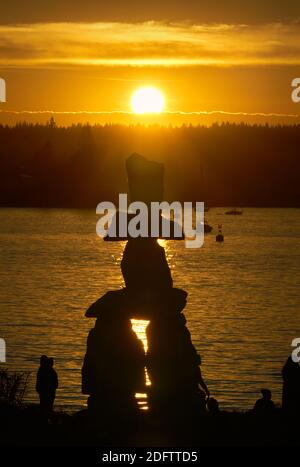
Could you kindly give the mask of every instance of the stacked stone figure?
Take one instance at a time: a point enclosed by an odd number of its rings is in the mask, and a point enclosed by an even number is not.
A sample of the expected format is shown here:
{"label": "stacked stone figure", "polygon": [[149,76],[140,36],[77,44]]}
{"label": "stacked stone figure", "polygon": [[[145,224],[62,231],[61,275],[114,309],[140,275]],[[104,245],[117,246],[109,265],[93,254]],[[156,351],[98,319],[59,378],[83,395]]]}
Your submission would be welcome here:
{"label": "stacked stone figure", "polygon": [[[91,306],[86,313],[87,318],[96,318],[95,327],[89,332],[86,354],[82,371],[82,388],[84,394],[89,394],[89,408],[93,413],[107,412],[111,415],[130,415],[136,411],[135,393],[148,391],[150,409],[160,415],[181,414],[194,414],[203,407],[203,392],[198,388],[201,382],[200,357],[193,346],[182,310],[186,304],[187,292],[174,287],[164,248],[159,245],[156,238],[128,238],[121,263],[121,268],[125,283],[124,289],[108,292]],[[149,206],[152,201],[163,201],[163,165],[155,162],[149,162],[141,156],[134,154],[126,162],[131,201],[143,201]],[[130,319],[149,320],[147,331],[148,350],[145,356],[142,343],[133,332]],[[152,385],[145,387],[145,366]]]}

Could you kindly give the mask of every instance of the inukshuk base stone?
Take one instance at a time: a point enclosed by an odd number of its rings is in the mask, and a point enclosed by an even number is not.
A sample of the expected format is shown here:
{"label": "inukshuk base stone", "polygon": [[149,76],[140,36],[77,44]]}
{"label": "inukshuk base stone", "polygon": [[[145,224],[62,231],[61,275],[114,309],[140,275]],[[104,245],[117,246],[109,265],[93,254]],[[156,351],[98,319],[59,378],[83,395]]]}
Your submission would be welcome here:
{"label": "inukshuk base stone", "polygon": [[[148,391],[149,409],[160,415],[193,415],[203,408],[203,392],[198,388],[201,376],[199,369],[200,359],[193,345],[182,311],[186,304],[187,292],[174,287],[164,248],[159,245],[156,238],[140,238],[129,238],[125,247],[121,264],[121,268],[125,283],[125,288],[115,291],[110,291],[90,306],[86,313],[87,318],[96,318],[95,327],[90,331],[87,342],[87,348],[82,371],[82,389],[84,394],[89,394],[89,407],[92,412],[103,416],[105,412],[112,416],[129,416],[136,411],[135,393]],[[143,201],[148,205],[153,201],[161,201],[163,196],[163,165],[155,162],[150,162],[138,155],[132,155],[126,163],[131,201]],[[142,343],[133,332],[130,319],[150,320],[147,329],[148,352],[145,356]],[[145,383],[145,366],[152,384],[146,388]]]}

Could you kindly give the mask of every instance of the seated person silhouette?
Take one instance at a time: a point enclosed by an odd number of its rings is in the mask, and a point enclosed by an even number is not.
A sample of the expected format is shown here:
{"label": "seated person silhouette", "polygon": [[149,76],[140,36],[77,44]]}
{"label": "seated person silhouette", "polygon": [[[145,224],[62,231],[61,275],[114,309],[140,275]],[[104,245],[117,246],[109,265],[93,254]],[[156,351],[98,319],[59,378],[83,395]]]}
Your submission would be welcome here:
{"label": "seated person silhouette", "polygon": [[37,373],[36,387],[36,391],[38,392],[40,400],[40,407],[43,414],[48,416],[52,412],[55,398],[56,394],[56,390],[58,386],[58,379],[57,374],[53,367],[54,363],[54,358],[49,358],[45,355],[42,355],[40,359],[40,366]]}
{"label": "seated person silhouette", "polygon": [[272,394],[270,390],[268,389],[263,389],[262,388],[261,393],[263,397],[257,400],[255,404],[253,409],[254,413],[258,414],[259,415],[267,415],[272,414],[276,410],[274,402],[272,400]]}
{"label": "seated person silhouette", "polygon": [[219,403],[218,402],[216,398],[210,397],[207,401],[207,408],[210,414],[215,415],[220,413]]}

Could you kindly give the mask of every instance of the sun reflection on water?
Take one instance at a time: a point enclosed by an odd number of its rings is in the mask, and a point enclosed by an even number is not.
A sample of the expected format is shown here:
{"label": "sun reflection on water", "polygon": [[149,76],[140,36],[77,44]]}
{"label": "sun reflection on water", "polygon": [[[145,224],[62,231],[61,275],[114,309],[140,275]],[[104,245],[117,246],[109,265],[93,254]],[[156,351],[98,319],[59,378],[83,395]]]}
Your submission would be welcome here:
{"label": "sun reflection on water", "polygon": [[164,239],[157,239],[157,243],[162,247],[164,248],[166,257],[168,264],[168,265],[171,270],[175,269],[174,254],[171,253],[170,244],[170,243],[168,240]]}
{"label": "sun reflection on water", "polygon": [[142,341],[144,348],[145,353],[147,353],[148,347],[148,345],[146,333],[146,329],[150,321],[146,320],[131,319],[132,328],[133,330],[136,334],[138,338]]}
{"label": "sun reflection on water", "polygon": [[[149,320],[143,320],[131,319],[132,329],[136,334],[138,338],[142,341],[144,347],[145,355],[148,349],[148,345],[146,333],[146,329],[149,323]],[[148,399],[147,393],[136,393],[135,396],[138,405],[141,410],[149,410],[147,398]],[[145,374],[145,385],[150,387],[151,383],[148,375],[146,367],[144,368]]]}

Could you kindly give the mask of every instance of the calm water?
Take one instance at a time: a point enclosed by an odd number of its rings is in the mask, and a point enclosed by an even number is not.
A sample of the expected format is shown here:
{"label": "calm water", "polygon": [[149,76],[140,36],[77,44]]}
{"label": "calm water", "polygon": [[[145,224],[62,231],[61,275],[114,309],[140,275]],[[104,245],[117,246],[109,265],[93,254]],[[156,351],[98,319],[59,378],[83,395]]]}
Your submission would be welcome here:
{"label": "calm water", "polygon": [[[291,349],[292,338],[300,337],[300,209],[245,209],[244,215],[235,217],[224,215],[224,207],[209,210],[208,220],[215,228],[213,233],[206,236],[204,247],[198,250],[185,249],[184,242],[168,241],[164,243],[169,263],[173,271],[174,285],[186,289],[189,295],[185,313],[195,346],[202,356],[202,372],[213,395],[218,398],[223,408],[249,409],[258,396],[261,386],[272,389],[275,402],[280,403],[281,382],[280,370]],[[0,337],[7,339],[7,367],[32,371],[31,390],[28,395],[28,400],[37,401],[33,385],[39,357],[43,352],[55,357],[60,384],[57,396],[57,405],[71,406],[76,410],[85,404],[86,397],[81,395],[81,367],[85,349],[87,333],[95,321],[84,317],[86,307],[107,291],[121,287],[123,283],[119,267],[124,243],[106,243],[95,235],[96,214],[92,211],[20,209],[0,209],[1,263],[0,268]],[[217,223],[222,223],[225,240],[223,245],[216,244],[215,237]]]}

